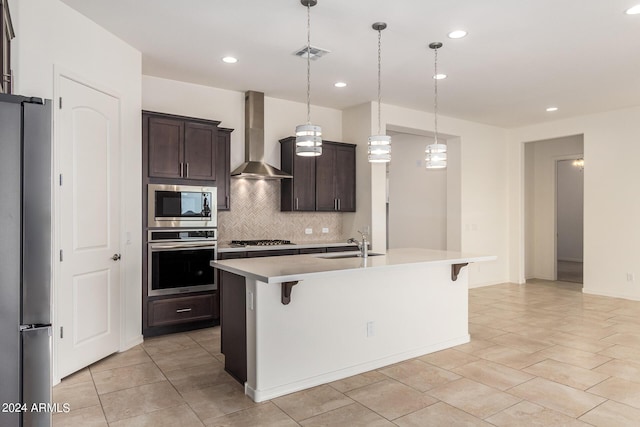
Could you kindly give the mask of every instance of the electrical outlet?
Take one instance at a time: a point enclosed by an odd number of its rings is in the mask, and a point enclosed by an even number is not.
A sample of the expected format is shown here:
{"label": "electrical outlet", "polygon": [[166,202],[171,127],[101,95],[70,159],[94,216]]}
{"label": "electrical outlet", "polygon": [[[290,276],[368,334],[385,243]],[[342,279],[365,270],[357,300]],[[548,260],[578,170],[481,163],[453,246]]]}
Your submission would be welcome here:
{"label": "electrical outlet", "polygon": [[306,228],[305,230],[305,234],[309,235],[312,234],[313,231],[312,228]]}
{"label": "electrical outlet", "polygon": [[628,272],[627,275],[627,281],[630,282],[634,282],[634,273]]}
{"label": "electrical outlet", "polygon": [[329,228],[323,227],[322,229],[322,233],[329,233]]}
{"label": "electrical outlet", "polygon": [[373,321],[369,321],[366,325],[366,329],[367,337],[373,337],[375,334],[374,326],[374,322]]}

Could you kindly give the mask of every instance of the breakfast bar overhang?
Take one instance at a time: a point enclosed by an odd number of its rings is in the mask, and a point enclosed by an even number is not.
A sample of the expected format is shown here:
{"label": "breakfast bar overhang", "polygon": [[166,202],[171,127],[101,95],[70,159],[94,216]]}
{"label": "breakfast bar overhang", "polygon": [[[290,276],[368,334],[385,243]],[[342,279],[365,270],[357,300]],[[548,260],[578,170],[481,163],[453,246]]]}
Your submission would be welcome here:
{"label": "breakfast bar overhang", "polygon": [[[468,268],[463,267],[470,263],[496,260],[496,256],[481,256],[449,251],[410,248],[390,250],[385,254],[365,258],[340,254],[317,254],[214,261],[211,265],[220,270],[222,345],[227,370],[244,384],[246,394],[258,402],[347,377],[468,342]],[[240,341],[240,352],[230,343]]]}

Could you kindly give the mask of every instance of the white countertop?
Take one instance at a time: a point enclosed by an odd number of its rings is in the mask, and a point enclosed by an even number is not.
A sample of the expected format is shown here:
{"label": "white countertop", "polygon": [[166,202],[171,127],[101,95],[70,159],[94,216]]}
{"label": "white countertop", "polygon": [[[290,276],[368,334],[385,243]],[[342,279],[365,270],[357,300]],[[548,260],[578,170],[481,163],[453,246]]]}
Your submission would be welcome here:
{"label": "white countertop", "polygon": [[348,258],[335,258],[351,253],[347,252],[253,258],[212,261],[211,265],[217,268],[266,283],[278,283],[303,280],[324,275],[335,275],[341,272],[368,269],[397,268],[410,264],[456,264],[497,260],[496,256],[477,255],[452,251],[446,251],[415,248],[390,249],[385,255],[369,256],[366,260],[360,257]]}

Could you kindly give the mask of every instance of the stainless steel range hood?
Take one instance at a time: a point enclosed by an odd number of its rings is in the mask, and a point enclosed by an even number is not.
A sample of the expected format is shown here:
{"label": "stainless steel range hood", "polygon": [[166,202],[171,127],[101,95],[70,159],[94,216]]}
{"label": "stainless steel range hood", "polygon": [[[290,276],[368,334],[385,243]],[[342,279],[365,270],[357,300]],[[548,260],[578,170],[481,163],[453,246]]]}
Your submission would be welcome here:
{"label": "stainless steel range hood", "polygon": [[253,91],[247,91],[245,94],[245,162],[235,169],[231,174],[232,177],[240,178],[261,179],[275,179],[292,178],[292,176],[264,162],[264,93]]}

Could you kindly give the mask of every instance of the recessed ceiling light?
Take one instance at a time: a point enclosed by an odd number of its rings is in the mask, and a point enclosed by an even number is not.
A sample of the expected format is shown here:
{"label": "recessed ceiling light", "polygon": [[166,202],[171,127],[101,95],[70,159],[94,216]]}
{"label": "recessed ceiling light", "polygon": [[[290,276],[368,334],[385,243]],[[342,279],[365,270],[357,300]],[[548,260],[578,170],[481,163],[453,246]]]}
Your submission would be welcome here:
{"label": "recessed ceiling light", "polygon": [[636,5],[630,8],[625,11],[626,14],[631,15],[640,14],[640,4],[638,5]]}
{"label": "recessed ceiling light", "polygon": [[453,39],[457,39],[464,38],[468,34],[466,31],[462,30],[457,30],[450,32],[448,35],[449,38]]}
{"label": "recessed ceiling light", "polygon": [[434,79],[439,80],[447,78],[447,76],[448,75],[444,74],[439,73],[439,74],[433,76]]}
{"label": "recessed ceiling light", "polygon": [[550,112],[554,112],[558,110],[558,107],[549,107],[545,109],[547,110],[545,111]]}
{"label": "recessed ceiling light", "polygon": [[347,83],[343,82],[337,82],[333,85],[337,88],[343,88],[347,86]]}
{"label": "recessed ceiling light", "polygon": [[230,56],[226,56],[222,58],[222,61],[229,64],[233,64],[238,62],[238,59],[234,57]]}

